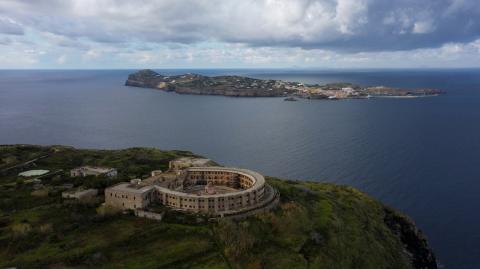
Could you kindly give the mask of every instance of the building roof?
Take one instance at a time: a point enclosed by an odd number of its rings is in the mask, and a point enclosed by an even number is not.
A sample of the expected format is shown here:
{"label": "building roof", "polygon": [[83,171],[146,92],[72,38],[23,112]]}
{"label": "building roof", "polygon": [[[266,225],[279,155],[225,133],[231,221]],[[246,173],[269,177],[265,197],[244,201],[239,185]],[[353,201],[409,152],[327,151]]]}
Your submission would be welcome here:
{"label": "building roof", "polygon": [[126,182],[122,182],[115,185],[108,187],[107,189],[116,191],[120,191],[134,193],[143,193],[149,191],[154,188],[153,185],[131,184],[133,183]]}

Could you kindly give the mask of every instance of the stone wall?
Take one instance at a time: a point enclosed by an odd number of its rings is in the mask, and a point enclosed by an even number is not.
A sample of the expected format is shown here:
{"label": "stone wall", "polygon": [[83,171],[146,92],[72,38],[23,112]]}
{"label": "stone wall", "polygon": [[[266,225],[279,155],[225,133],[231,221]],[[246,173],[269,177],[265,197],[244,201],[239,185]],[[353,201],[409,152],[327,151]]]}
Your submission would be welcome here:
{"label": "stone wall", "polygon": [[141,193],[118,190],[112,188],[106,188],[105,191],[105,201],[106,205],[107,205],[122,209],[131,209],[133,210],[147,207],[154,199],[153,187],[151,191]]}

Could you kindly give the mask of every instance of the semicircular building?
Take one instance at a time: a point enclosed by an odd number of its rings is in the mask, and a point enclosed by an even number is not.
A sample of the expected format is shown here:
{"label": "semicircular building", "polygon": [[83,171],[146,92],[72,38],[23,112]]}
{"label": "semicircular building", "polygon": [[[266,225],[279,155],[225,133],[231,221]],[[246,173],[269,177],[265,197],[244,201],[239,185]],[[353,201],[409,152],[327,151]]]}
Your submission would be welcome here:
{"label": "semicircular building", "polygon": [[142,181],[138,180],[130,183],[120,183],[105,189],[106,204],[112,206],[123,209],[143,209],[153,202],[157,202],[176,210],[194,212],[223,217],[224,216],[247,215],[270,209],[278,202],[279,194],[270,186],[266,182],[264,177],[260,174],[251,170],[227,167],[213,166],[205,166],[210,164],[208,159],[181,158],[170,163],[168,172],[163,173],[158,170],[152,172],[152,176]]}

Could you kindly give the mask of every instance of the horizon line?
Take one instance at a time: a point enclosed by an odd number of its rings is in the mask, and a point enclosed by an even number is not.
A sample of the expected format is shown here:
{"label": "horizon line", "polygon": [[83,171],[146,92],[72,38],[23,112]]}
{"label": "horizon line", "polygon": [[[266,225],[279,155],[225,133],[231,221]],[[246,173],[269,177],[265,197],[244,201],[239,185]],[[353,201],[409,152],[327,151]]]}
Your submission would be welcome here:
{"label": "horizon line", "polygon": [[136,67],[126,68],[0,68],[0,71],[81,71],[96,70],[100,71],[117,70],[143,70],[147,69],[156,70],[291,70],[289,71],[298,70],[309,70],[313,71],[334,70],[449,70],[472,69],[480,69],[480,66],[476,67],[142,67],[134,68]]}

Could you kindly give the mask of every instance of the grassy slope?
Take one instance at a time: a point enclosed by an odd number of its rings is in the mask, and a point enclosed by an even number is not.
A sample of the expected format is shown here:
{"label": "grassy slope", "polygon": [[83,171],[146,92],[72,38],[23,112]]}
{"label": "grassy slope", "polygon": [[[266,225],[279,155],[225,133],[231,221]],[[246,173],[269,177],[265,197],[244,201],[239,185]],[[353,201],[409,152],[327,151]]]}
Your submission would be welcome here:
{"label": "grassy slope", "polygon": [[[85,205],[62,201],[59,190],[53,188],[66,182],[82,185],[101,187],[108,186],[116,181],[99,178],[73,179],[64,174],[44,181],[49,190],[48,194],[33,196],[31,184],[23,184],[12,172],[0,176],[0,267],[13,266],[20,268],[251,268],[409,268],[403,256],[401,243],[384,223],[384,207],[376,201],[353,188],[321,183],[285,181],[269,177],[268,182],[280,190],[282,197],[281,205],[273,212],[256,216],[239,222],[225,221],[215,224],[204,222],[197,223],[196,216],[185,216],[168,211],[166,221],[160,223],[142,219],[129,215],[99,216],[96,212],[97,205]],[[166,152],[155,149],[133,149],[110,151],[84,150],[62,147],[17,146],[0,148],[0,170],[46,153],[52,155],[38,162],[38,168],[66,170],[84,164],[116,166],[119,170],[120,179],[144,175],[155,169],[165,169],[169,160],[178,156],[193,155],[188,152]]]}

